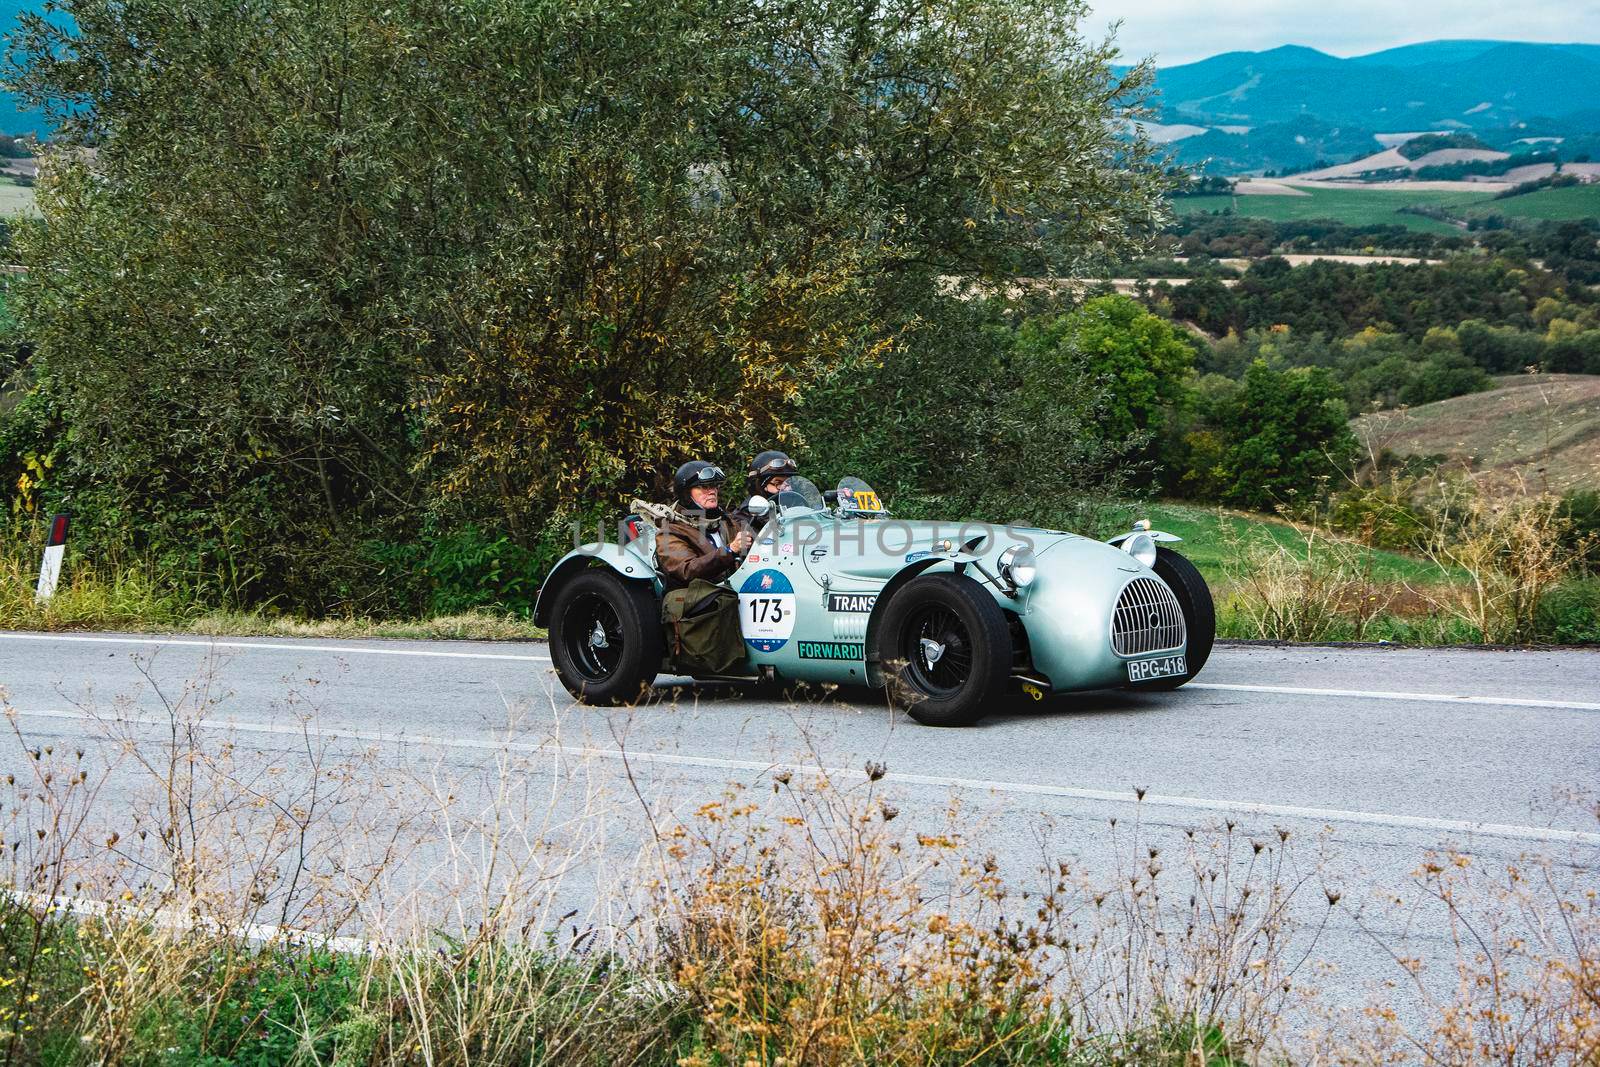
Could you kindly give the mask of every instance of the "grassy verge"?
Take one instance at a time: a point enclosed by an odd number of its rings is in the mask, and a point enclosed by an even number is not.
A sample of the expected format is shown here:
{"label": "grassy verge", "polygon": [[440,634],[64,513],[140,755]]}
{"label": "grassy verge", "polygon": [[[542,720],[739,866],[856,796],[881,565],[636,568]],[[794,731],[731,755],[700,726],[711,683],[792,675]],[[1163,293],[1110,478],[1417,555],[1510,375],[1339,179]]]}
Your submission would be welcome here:
{"label": "grassy verge", "polygon": [[1481,632],[1455,616],[1438,611],[1436,603],[1465,580],[1463,572],[1443,569],[1429,559],[1368,547],[1275,518],[1165,502],[1147,512],[1155,527],[1185,538],[1180,550],[1203,572],[1216,600],[1220,638],[1383,642],[1425,646],[1481,643]]}
{"label": "grassy verge", "polygon": [[[1516,555],[1510,548],[1540,544],[1547,533],[1524,531],[1512,542],[1479,554],[1476,573],[1458,565],[1442,566],[1429,558],[1370,548],[1317,527],[1208,507],[1163,503],[1140,510],[1159,528],[1184,538],[1180,550],[1200,568],[1218,604],[1218,636],[1299,641],[1383,641],[1415,645],[1452,645],[1511,640],[1583,643],[1600,639],[1600,582],[1561,579],[1525,606],[1511,631],[1493,624],[1497,606],[1485,597],[1515,597],[1521,578],[1506,574],[1486,575],[1482,567]],[[34,602],[37,546],[15,545],[0,554],[0,630],[116,630],[230,637],[375,638],[453,640],[525,640],[545,638],[545,632],[524,616],[488,609],[420,619],[345,617],[310,619],[270,613],[208,610],[158,581],[149,566],[112,562],[98,567],[69,559],[63,584],[47,605]]]}
{"label": "grassy verge", "polygon": [[151,565],[114,561],[97,566],[81,558],[68,558],[57,593],[44,605],[34,600],[40,546],[24,541],[14,541],[0,552],[0,629],[50,631],[102,630],[225,636],[463,640],[521,640],[543,638],[546,633],[523,616],[488,609],[416,619],[345,617],[310,619],[261,611],[245,612],[208,609],[158,579]]}
{"label": "grassy verge", "polygon": [[414,619],[335,618],[314,620],[249,613],[210,612],[188,621],[182,632],[210,636],[256,636],[314,638],[514,641],[546,638],[546,631],[521,616],[484,609],[476,611]]}
{"label": "grassy verge", "polygon": [[[416,750],[414,764],[329,746],[307,722],[303,742],[260,750],[243,737],[201,729],[209,685],[193,678],[153,732],[109,718],[67,746],[56,730],[36,741],[13,721],[0,797],[0,1047],[8,1063],[200,1065],[313,1063],[334,1065],[609,1064],[679,1067],[879,1064],[1217,1067],[1248,1063],[1591,1063],[1600,1046],[1600,907],[1557,858],[1519,857],[1514,876],[1475,869],[1465,856],[1428,856],[1396,908],[1455,931],[1456,974],[1440,988],[1400,961],[1383,1003],[1403,985],[1426,1005],[1421,1024],[1402,1024],[1391,1012],[1343,1018],[1331,1032],[1306,1023],[1306,1009],[1334,977],[1313,962],[1320,933],[1352,906],[1287,829],[1225,823],[1181,830],[1135,809],[1094,827],[1094,870],[1077,861],[1081,840],[1041,834],[1033,871],[1002,866],[970,815],[904,792],[881,763],[851,775],[783,764],[720,788],[690,781],[681,795],[608,803],[593,793],[598,779],[632,773],[557,750],[531,758],[525,737],[463,765]],[[631,868],[611,889],[586,882],[580,914],[561,881],[626,844]],[[1509,886],[1510,897],[1479,898],[1484,886]]]}

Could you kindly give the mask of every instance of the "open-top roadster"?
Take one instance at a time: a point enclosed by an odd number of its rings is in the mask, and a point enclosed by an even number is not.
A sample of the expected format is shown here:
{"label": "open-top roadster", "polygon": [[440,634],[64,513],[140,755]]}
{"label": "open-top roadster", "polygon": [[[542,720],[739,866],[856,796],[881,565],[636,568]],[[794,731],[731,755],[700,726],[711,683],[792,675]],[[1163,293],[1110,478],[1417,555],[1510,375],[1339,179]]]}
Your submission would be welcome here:
{"label": "open-top roadster", "polygon": [[[1126,687],[1172,690],[1197,675],[1212,650],[1216,620],[1209,590],[1194,565],[1167,546],[1179,539],[1141,524],[1107,543],[1040,528],[894,520],[864,481],[848,477],[829,495],[804,478],[793,478],[790,490],[751,507],[772,516],[729,583],[737,593],[746,654],[740,678],[881,686],[897,682],[919,723],[963,726],[979,719],[992,699],[1011,686],[1033,694]],[[548,627],[553,661],[565,688],[587,703],[611,704],[635,701],[660,672],[673,670],[661,620],[661,583],[654,560],[654,525],[630,515],[618,541],[586,544],[565,555],[543,584],[535,611],[536,623]]]}

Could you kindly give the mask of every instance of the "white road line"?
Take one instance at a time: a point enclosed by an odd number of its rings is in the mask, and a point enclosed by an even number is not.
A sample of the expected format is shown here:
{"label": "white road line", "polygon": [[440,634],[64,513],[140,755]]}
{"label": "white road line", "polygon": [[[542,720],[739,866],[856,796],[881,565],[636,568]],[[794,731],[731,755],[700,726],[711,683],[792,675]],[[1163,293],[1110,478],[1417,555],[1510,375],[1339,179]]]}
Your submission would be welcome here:
{"label": "white road line", "polygon": [[318,947],[349,954],[369,954],[377,947],[373,942],[353,937],[319,934],[282,926],[254,923],[228,928],[182,911],[147,913],[137,907],[124,904],[62,895],[53,897],[34,893],[26,893],[0,887],[0,895],[22,904],[84,917],[101,918],[109,915],[152,924],[162,929],[189,931],[197,928],[211,930],[226,929],[233,935],[255,943],[287,942]]}
{"label": "white road line", "polygon": [[73,634],[17,633],[0,633],[0,640],[75,642],[191,647],[211,649],[238,649],[286,652],[316,652],[359,655],[430,657],[451,659],[526,661],[547,663],[552,660],[548,654],[517,654],[462,652],[422,649],[400,649],[354,646],[340,646],[303,643],[302,639],[285,639],[294,643],[279,643],[157,637],[145,638]]}
{"label": "white road line", "polygon": [[1187,690],[1215,690],[1312,696],[1356,698],[1415,702],[1600,711],[1600,703],[1550,700],[1517,697],[1457,695],[1391,691],[1374,691],[1196,682],[1191,682],[1182,687]]}
{"label": "white road line", "polygon": [[[1052,797],[1124,804],[1141,803],[1150,807],[1404,828],[1447,834],[1496,837],[1523,841],[1600,846],[1600,833],[1453,819],[1289,805],[1265,804],[1146,793],[1141,801],[1128,790],[1117,791],[946,776],[894,772],[887,779],[894,783],[1005,794]],[[602,759],[646,765],[702,768],[765,773],[785,764],[747,760],[484,739],[385,734],[378,731],[341,729],[315,731],[319,738],[478,751],[556,754],[576,759]],[[121,715],[106,719],[78,711],[18,708],[15,714],[46,719],[170,727],[170,719]],[[197,726],[220,731],[302,737],[301,725],[199,720]],[[798,768],[838,778],[863,776],[862,769]]]}
{"label": "white road line", "polygon": [[[133,637],[73,634],[12,633],[0,633],[0,640],[82,642],[206,648],[411,657],[550,663],[552,658],[543,652],[522,654],[448,651],[421,648],[382,648],[353,645],[344,646],[303,643],[303,639],[284,639],[284,643],[157,637]],[[1378,691],[1200,682],[1190,682],[1184,688],[1190,690],[1204,690],[1467,705],[1478,705],[1589,711],[1600,711],[1600,703],[1550,700],[1510,696],[1441,694],[1420,692]]]}

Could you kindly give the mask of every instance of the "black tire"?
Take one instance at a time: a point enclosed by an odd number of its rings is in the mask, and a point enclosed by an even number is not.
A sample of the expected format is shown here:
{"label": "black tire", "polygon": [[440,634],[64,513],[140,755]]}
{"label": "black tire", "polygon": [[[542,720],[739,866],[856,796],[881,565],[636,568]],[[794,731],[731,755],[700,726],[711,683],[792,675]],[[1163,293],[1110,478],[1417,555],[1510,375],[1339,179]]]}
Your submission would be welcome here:
{"label": "black tire", "polygon": [[1180,687],[1195,677],[1205,665],[1214,645],[1216,626],[1214,602],[1204,578],[1191,562],[1177,552],[1158,546],[1156,561],[1152,569],[1175,594],[1183,614],[1187,638],[1186,661],[1188,671],[1185,675],[1140,685],[1141,689],[1171,690]]}
{"label": "black tire", "polygon": [[551,609],[549,631],[552,658],[562,685],[577,699],[591,705],[616,705],[636,702],[659,673],[665,653],[665,639],[658,601],[648,583],[626,580],[607,569],[593,568],[571,579],[560,590]]}
{"label": "black tire", "polygon": [[[999,696],[1008,679],[1012,663],[1011,637],[1002,610],[990,594],[965,575],[941,573],[916,577],[892,596],[876,629],[876,656],[886,673],[886,683],[898,689],[909,704],[909,715],[919,723],[932,726],[966,726],[980,720],[990,700]],[[929,663],[930,647],[923,644],[924,639],[937,643],[937,657]]]}

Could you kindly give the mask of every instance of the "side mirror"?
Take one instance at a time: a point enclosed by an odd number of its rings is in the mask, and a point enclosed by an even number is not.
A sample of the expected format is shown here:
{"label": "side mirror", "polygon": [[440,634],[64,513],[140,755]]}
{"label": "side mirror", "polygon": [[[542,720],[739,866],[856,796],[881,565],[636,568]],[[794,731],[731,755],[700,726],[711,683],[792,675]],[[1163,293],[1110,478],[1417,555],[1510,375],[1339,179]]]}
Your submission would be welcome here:
{"label": "side mirror", "polygon": [[765,516],[771,508],[771,503],[762,495],[751,495],[745,506],[752,516],[757,518]]}

